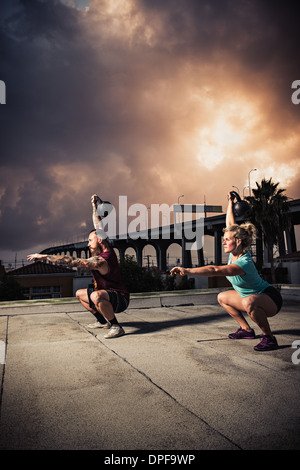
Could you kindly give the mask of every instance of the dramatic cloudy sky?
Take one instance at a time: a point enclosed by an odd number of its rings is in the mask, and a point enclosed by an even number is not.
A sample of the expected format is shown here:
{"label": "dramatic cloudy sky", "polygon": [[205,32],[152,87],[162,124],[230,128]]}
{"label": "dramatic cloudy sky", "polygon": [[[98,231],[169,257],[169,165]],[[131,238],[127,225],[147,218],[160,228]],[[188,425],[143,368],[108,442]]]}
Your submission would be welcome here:
{"label": "dramatic cloudy sky", "polygon": [[251,173],[251,183],[266,177],[280,183],[290,197],[299,198],[300,106],[292,103],[292,82],[300,79],[300,10],[298,1],[230,0],[0,0],[0,78],[6,84],[6,104],[0,106],[0,259],[6,262],[52,245],[82,239],[91,227],[90,196],[95,192],[118,206],[119,195],[128,195],[128,204],[175,203],[183,193],[182,203],[202,203],[226,205],[226,193],[234,185],[242,191],[248,184],[248,172],[255,167],[259,170]]}

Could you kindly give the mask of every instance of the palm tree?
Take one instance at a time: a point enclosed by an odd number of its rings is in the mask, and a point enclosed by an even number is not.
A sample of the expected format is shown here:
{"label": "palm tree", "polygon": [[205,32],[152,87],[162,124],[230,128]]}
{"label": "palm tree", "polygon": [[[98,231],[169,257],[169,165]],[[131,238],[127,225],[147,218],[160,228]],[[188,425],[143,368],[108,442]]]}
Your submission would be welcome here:
{"label": "palm tree", "polygon": [[269,180],[263,179],[262,180],[260,185],[257,181],[256,184],[257,188],[252,190],[253,196],[245,197],[251,205],[250,219],[260,234],[263,234],[264,243],[268,251],[268,256],[271,266],[271,273],[272,283],[276,283],[273,250],[274,246],[278,246],[284,230],[288,228],[289,222],[288,214],[289,208],[287,203],[288,197],[284,195],[285,189],[278,189],[279,183],[273,183],[271,177]]}

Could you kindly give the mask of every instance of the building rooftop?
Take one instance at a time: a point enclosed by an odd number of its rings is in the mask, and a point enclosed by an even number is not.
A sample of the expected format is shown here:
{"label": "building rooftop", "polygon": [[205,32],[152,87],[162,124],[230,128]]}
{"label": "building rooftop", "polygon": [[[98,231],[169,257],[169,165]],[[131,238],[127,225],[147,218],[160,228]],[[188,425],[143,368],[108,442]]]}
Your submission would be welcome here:
{"label": "building rooftop", "polygon": [[300,251],[295,251],[297,252],[288,253],[280,256],[275,259],[279,260],[291,260],[298,261],[300,258]]}
{"label": "building rooftop", "polygon": [[143,450],[140,459],[154,459],[157,451],[174,455],[193,455],[198,466],[202,455],[196,452],[202,450],[297,450],[300,445],[300,403],[299,399],[300,369],[298,341],[300,337],[299,286],[288,286],[281,289],[284,299],[283,310],[269,321],[279,344],[278,350],[261,353],[252,349],[260,340],[260,330],[254,326],[257,336],[256,340],[230,340],[228,334],[236,329],[235,321],[217,304],[217,290],[134,294],[127,310],[117,315],[125,331],[125,336],[108,340],[104,338],[106,330],[91,330],[88,326],[95,319],[75,298],[40,301],[0,302],[0,378],[2,385],[0,392],[0,449],[13,450],[21,449],[42,450],[99,450],[96,460],[122,455],[133,456],[135,450]]}
{"label": "building rooftop", "polygon": [[38,261],[39,262],[32,263],[16,269],[8,272],[14,276],[23,275],[41,275],[65,273],[65,274],[69,273],[77,273],[74,269],[58,265],[51,264]]}

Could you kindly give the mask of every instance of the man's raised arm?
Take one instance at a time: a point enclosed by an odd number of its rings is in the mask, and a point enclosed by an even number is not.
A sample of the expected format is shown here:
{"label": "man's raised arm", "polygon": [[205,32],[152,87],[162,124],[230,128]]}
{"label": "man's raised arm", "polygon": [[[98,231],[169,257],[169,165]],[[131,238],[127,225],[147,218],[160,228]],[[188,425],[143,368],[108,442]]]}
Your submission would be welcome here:
{"label": "man's raised arm", "polygon": [[101,203],[101,199],[95,193],[92,197],[91,195],[92,211],[92,217],[94,228],[97,229],[97,228],[103,230],[103,226],[102,224],[101,217],[98,215],[97,210],[98,205]]}

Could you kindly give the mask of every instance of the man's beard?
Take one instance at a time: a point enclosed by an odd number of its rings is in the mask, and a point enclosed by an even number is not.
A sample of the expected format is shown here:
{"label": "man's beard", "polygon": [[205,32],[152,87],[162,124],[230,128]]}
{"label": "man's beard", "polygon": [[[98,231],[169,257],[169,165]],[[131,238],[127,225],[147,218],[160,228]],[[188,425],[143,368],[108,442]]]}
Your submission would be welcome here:
{"label": "man's beard", "polygon": [[90,248],[91,257],[92,256],[96,256],[100,254],[101,254],[101,249],[99,245],[97,248]]}

